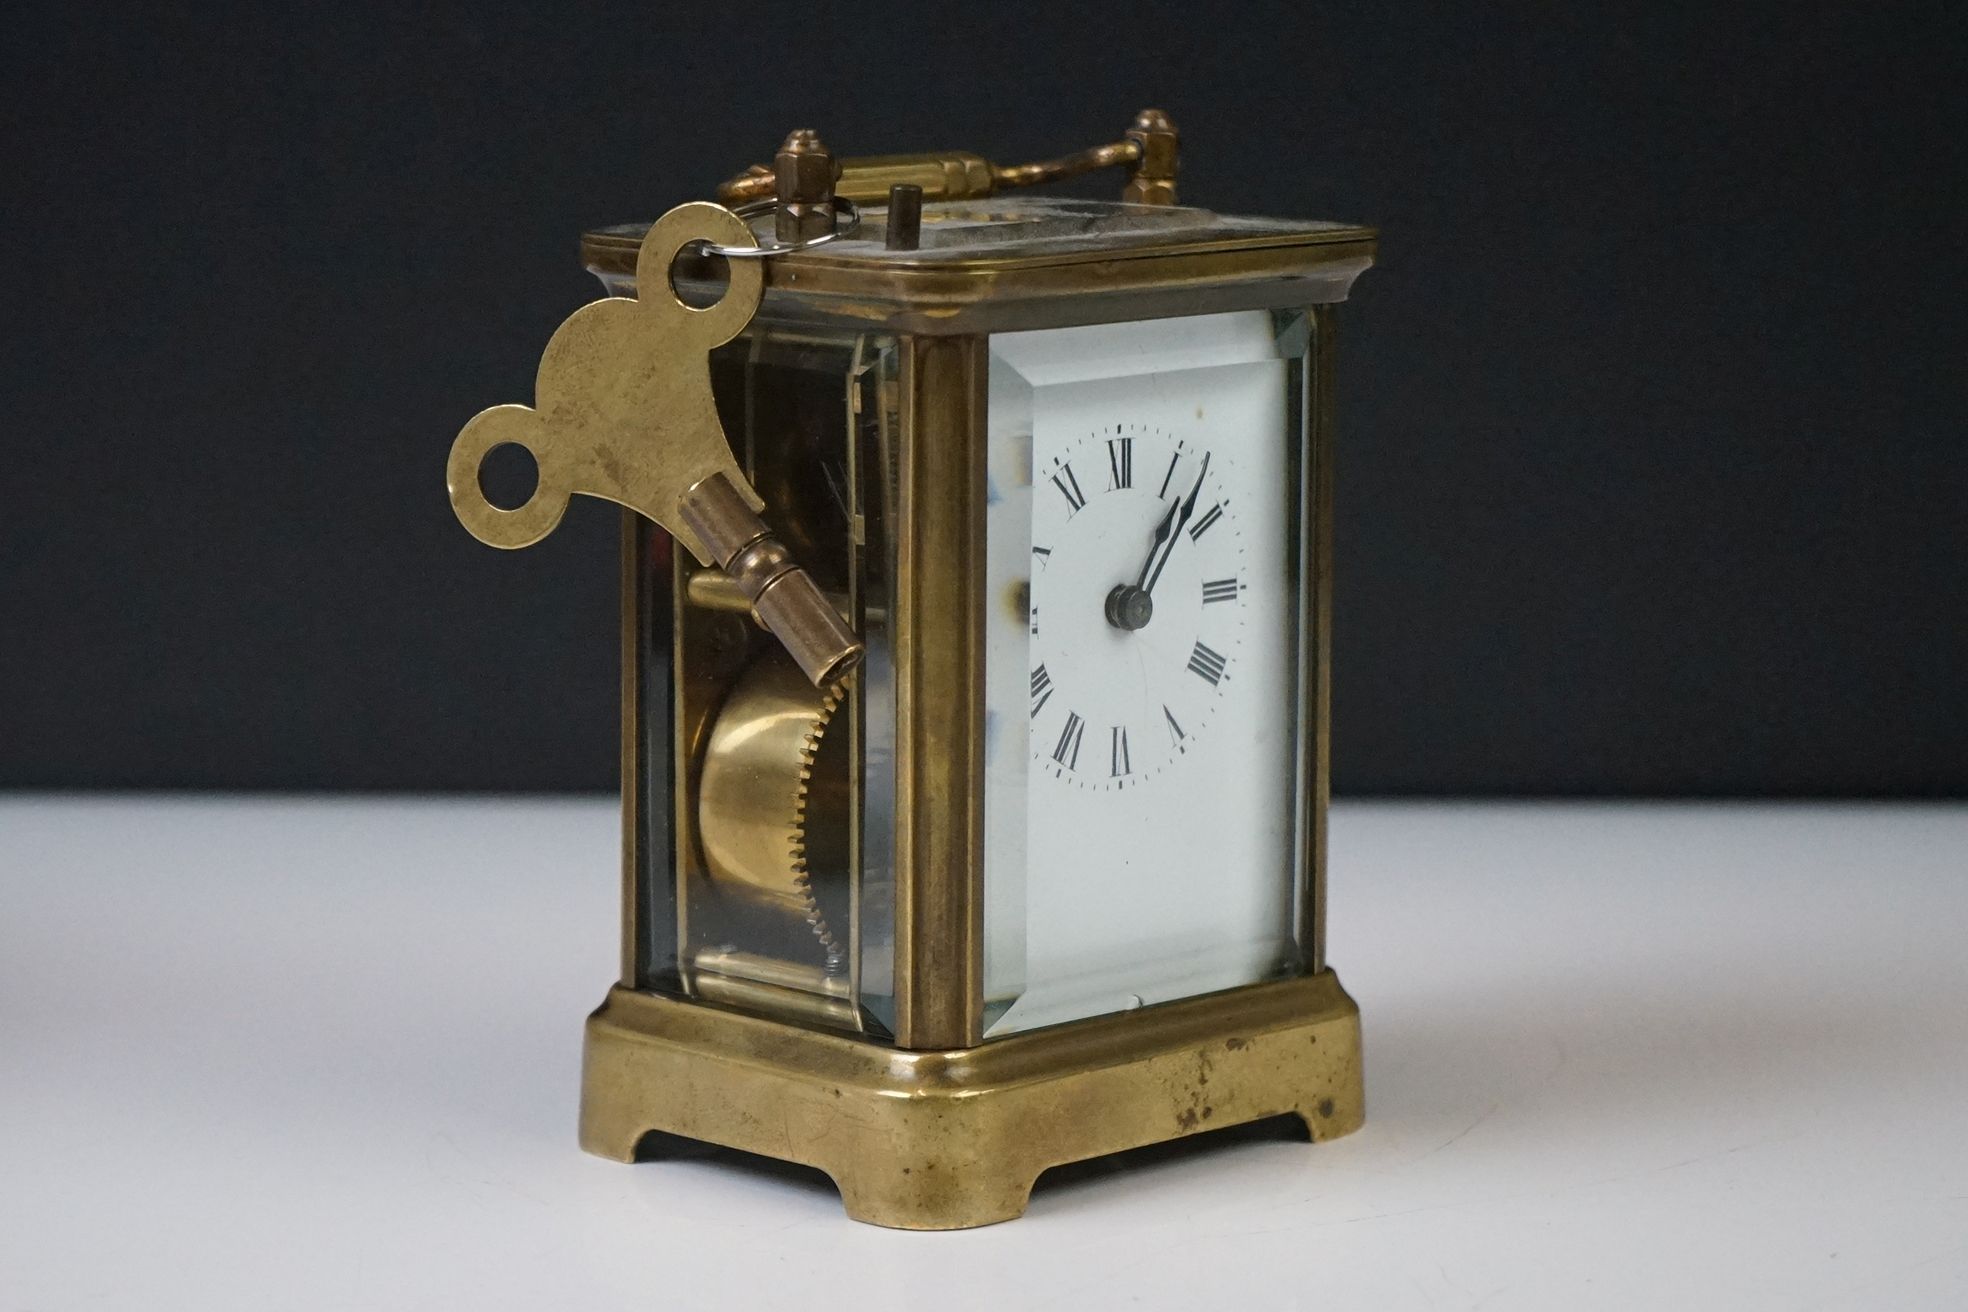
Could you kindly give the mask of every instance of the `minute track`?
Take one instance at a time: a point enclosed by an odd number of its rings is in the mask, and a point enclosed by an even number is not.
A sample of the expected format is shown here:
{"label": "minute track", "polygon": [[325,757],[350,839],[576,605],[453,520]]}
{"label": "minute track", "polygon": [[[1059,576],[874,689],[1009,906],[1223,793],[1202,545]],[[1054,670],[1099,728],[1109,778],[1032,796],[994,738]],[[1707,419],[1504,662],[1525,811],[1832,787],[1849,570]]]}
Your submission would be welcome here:
{"label": "minute track", "polygon": [[[1033,477],[1032,547],[1031,610],[1045,610],[1045,625],[1031,635],[1030,753],[1040,772],[1056,783],[1101,793],[1153,788],[1177,762],[1193,762],[1235,677],[1245,613],[1246,551],[1236,507],[1247,492],[1230,457],[1159,428],[1112,422],[1052,449]],[[1137,582],[1154,584],[1153,600],[1123,597]],[[1104,761],[1084,739],[1106,737]]]}

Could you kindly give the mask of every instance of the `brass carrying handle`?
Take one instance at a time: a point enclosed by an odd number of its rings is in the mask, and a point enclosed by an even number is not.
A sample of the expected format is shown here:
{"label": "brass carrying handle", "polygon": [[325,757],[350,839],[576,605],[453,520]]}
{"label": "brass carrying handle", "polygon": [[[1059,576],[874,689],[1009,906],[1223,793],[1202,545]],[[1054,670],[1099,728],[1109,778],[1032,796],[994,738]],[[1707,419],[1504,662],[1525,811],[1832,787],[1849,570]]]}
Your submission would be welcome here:
{"label": "brass carrying handle", "polygon": [[[1010,166],[998,165],[966,151],[843,159],[839,165],[832,193],[860,204],[885,203],[894,185],[919,186],[925,200],[956,200],[988,197],[1000,190],[1051,183],[1109,167],[1126,167],[1131,171],[1122,199],[1137,204],[1175,205],[1179,139],[1175,126],[1163,111],[1147,108],[1138,113],[1122,140],[1090,148],[1048,161]],[[716,194],[721,204],[734,206],[775,196],[777,169],[760,163],[721,184]]]}

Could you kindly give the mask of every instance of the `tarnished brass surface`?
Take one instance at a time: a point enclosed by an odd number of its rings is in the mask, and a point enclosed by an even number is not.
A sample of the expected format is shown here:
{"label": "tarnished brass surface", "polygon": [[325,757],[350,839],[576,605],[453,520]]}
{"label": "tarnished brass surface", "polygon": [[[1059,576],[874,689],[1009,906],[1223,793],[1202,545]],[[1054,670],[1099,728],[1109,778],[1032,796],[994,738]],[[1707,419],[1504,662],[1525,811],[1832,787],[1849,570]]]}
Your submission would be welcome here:
{"label": "tarnished brass surface", "polygon": [[693,972],[709,972],[727,977],[844,1000],[849,996],[848,981],[844,976],[827,974],[825,970],[763,954],[728,947],[712,949],[700,949],[691,953],[687,964]]}
{"label": "tarnished brass surface", "polygon": [[[557,330],[542,356],[536,383],[537,408],[507,404],[483,411],[467,424],[452,447],[447,474],[453,508],[468,531],[491,546],[527,547],[553,531],[574,492],[616,501],[663,525],[703,562],[714,563],[714,553],[679,514],[684,494],[714,475],[722,475],[753,512],[763,508],[735,461],[712,403],[707,358],[710,349],[731,339],[753,318],[763,289],[763,274],[755,262],[731,262],[729,285],[722,299],[705,310],[686,306],[670,289],[670,265],[682,247],[706,238],[728,244],[757,244],[749,227],[720,207],[699,202],[677,207],[658,221],[636,247],[637,299],[608,298],[583,306]],[[508,511],[484,499],[477,477],[480,460],[493,448],[510,444],[526,448],[538,465],[538,485],[528,503]]]}
{"label": "tarnished brass surface", "polygon": [[713,722],[698,781],[697,829],[710,879],[724,891],[775,914],[793,917],[808,925],[832,957],[844,960],[847,926],[830,918],[817,899],[810,871],[806,817],[811,807],[837,814],[846,800],[825,790],[845,777],[839,771],[815,771],[816,761],[842,697],[839,688],[817,691],[783,660],[769,657],[758,661],[733,688]]}
{"label": "tarnished brass surface", "polygon": [[[1148,207],[1042,198],[1016,198],[999,201],[925,204],[917,249],[887,250],[883,211],[869,211],[863,236],[764,262],[767,293],[760,313],[778,324],[809,323],[826,329],[950,336],[1259,308],[1292,309],[1344,300],[1354,279],[1373,263],[1377,237],[1371,228],[1348,224],[1248,219],[1177,206]],[[617,284],[633,270],[641,228],[627,225],[585,233],[581,253],[591,271]]]}
{"label": "tarnished brass surface", "polygon": [[[890,1226],[941,1229],[984,1224],[1020,1213],[1034,1177],[1048,1166],[1278,1113],[1296,1113],[1320,1139],[1357,1128],[1361,1114],[1358,1012],[1326,972],[982,1043],[982,694],[983,442],[989,331],[1231,309],[1320,305],[1303,393],[1308,441],[1299,472],[1306,521],[1301,568],[1301,712],[1310,712],[1298,777],[1307,795],[1297,925],[1310,962],[1323,963],[1330,552],[1331,308],[1374,254],[1371,230],[1094,203],[1099,212],[1016,199],[924,212],[920,250],[888,251],[879,233],[766,262],[760,322],[776,333],[904,332],[877,401],[893,551],[880,600],[892,634],[895,683],[894,973],[870,989],[895,1009],[860,1011],[860,984],[825,967],[777,960],[718,930],[715,900],[678,906],[683,999],[618,988],[589,1022],[582,1118],[583,1146],[626,1160],[647,1130],[667,1131],[817,1166],[836,1178],[852,1216]],[[679,552],[674,563],[674,847],[625,870],[625,929],[638,876],[757,899],[805,922],[816,900],[802,894],[785,811],[803,749],[781,742],[720,782],[718,770],[747,759],[714,738],[762,719],[740,688],[761,644],[734,612],[758,606],[739,578],[696,567]],[[726,558],[764,594],[783,576],[783,553],[752,540]],[[860,781],[855,705],[826,718]],[[590,263],[620,261],[624,233],[585,238]],[[962,236],[999,222],[1049,228],[1041,241],[993,230],[969,247]],[[819,706],[819,695],[781,672],[787,705]],[[781,437],[745,432],[747,459]],[[861,575],[850,569],[846,613],[872,617],[852,595]],[[839,1031],[895,1029],[894,1046]],[[786,536],[818,568],[799,523]],[[624,735],[642,732],[625,696]]]}
{"label": "tarnished brass surface", "polygon": [[1177,201],[1176,179],[1179,159],[1179,134],[1166,114],[1157,109],[1144,109],[1136,117],[1127,134],[1128,141],[1138,147],[1138,157],[1122,197],[1125,202],[1158,205],[1174,205]]}
{"label": "tarnished brass surface", "polygon": [[813,685],[826,686],[849,672],[861,659],[865,651],[834,606],[747,504],[745,497],[723,474],[714,474],[686,491],[677,505],[680,518],[711,550],[711,558],[751,601],[751,612],[760,626],[773,633]]}
{"label": "tarnished brass surface", "polygon": [[[992,188],[1016,188],[1050,183],[1067,179],[1104,168],[1135,164],[1140,158],[1140,144],[1130,139],[1092,147],[1056,159],[1015,166],[991,166]],[[962,197],[940,196],[935,199],[956,199]]]}
{"label": "tarnished brass surface", "polygon": [[[667,529],[701,561],[722,566],[768,534],[756,512],[764,505],[740,471],[716,414],[709,379],[708,352],[740,332],[756,312],[764,282],[755,261],[731,261],[723,298],[701,310],[685,304],[671,287],[670,266],[681,249],[701,240],[755,246],[751,228],[719,206],[696,202],[676,208],[652,226],[637,250],[637,299],[607,298],[582,307],[556,331],[542,356],[536,383],[536,406],[502,405],[483,411],[467,424],[452,446],[446,480],[458,520],[479,540],[504,549],[529,546],[555,529],[574,492],[604,498],[637,511]],[[756,611],[816,683],[837,677],[858,660],[862,649],[803,573],[789,562],[776,581],[774,606]],[[508,444],[525,448],[537,464],[537,486],[525,505],[506,510],[487,501],[478,482],[479,465],[490,451]]]}
{"label": "tarnished brass surface", "polygon": [[896,1042],[904,1048],[949,1048],[977,1044],[983,1035],[983,971],[982,891],[984,695],[983,658],[988,344],[984,338],[914,339],[900,345],[899,527],[892,627],[896,668],[895,893],[896,944],[894,976]]}
{"label": "tarnished brass surface", "polygon": [[[686,596],[691,605],[712,610],[749,614],[753,611],[752,601],[737,582],[721,571],[701,570],[690,575],[685,586]],[[830,592],[825,595],[830,605],[845,616],[851,609],[847,594]],[[879,608],[862,607],[864,612],[873,620],[885,620],[884,612]]]}
{"label": "tarnished brass surface", "polygon": [[724,949],[696,951],[685,964],[693,996],[760,1014],[856,1032],[862,1028],[860,1014],[851,999],[848,977],[786,962],[761,954]]}
{"label": "tarnished brass surface", "polygon": [[864,656],[864,646],[854,637],[831,602],[804,570],[795,568],[774,574],[753,598],[753,613],[758,623],[778,637],[815,687],[828,686],[849,674]]}
{"label": "tarnished brass surface", "polygon": [[752,602],[734,580],[720,571],[701,570],[690,575],[685,586],[685,594],[691,605],[707,609],[750,615]]}
{"label": "tarnished brass surface", "polygon": [[[844,159],[836,185],[836,194],[858,204],[874,204],[884,201],[893,185],[904,184],[920,187],[926,199],[954,199],[989,195],[993,189],[991,163],[980,156],[968,152],[955,151],[938,153],[885,155]],[[719,198],[729,204],[744,203],[740,179],[733,179],[719,188]],[[727,188],[733,193],[726,199]]]}
{"label": "tarnished brass surface", "polygon": [[790,133],[774,157],[775,236],[782,242],[807,241],[832,233],[835,227],[834,196],[838,164],[817,133],[807,128]]}
{"label": "tarnished brass surface", "polygon": [[862,1029],[859,1012],[849,1000],[804,986],[789,986],[722,972],[711,968],[700,958],[689,967],[693,997],[761,1015],[852,1032]]}
{"label": "tarnished brass surface", "polygon": [[850,1217],[908,1230],[967,1228],[1021,1215],[1036,1177],[1049,1167],[1276,1115],[1296,1114],[1318,1142],[1358,1129],[1363,1113],[1358,1010],[1329,971],[949,1050],[912,1052],[693,1003],[615,988],[587,1024],[580,1141],[592,1153],[629,1162],[648,1131],[666,1132],[816,1167],[834,1179]]}
{"label": "tarnished brass surface", "polygon": [[[998,166],[971,152],[955,151],[842,159],[833,192],[861,204],[885,200],[892,185],[905,184],[920,187],[926,200],[982,199],[1002,190],[1051,183],[1110,167],[1128,166],[1132,172],[1122,199],[1144,204],[1174,204],[1178,138],[1174,125],[1163,111],[1145,108],[1137,115],[1123,140],[1085,149],[1054,159],[1015,166]],[[754,165],[717,187],[719,202],[733,206],[777,195],[784,206],[786,154],[798,132],[783,145],[773,167]],[[790,240],[784,224],[778,236]]]}

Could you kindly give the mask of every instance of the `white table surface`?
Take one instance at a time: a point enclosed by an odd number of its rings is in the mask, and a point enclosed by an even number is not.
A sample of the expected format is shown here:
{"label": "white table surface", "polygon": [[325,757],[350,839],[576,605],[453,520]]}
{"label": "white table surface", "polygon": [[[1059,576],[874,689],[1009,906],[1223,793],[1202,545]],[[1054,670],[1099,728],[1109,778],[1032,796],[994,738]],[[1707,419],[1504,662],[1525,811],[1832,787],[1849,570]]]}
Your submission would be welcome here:
{"label": "white table surface", "polygon": [[1968,807],[1343,804],[1335,810],[1330,956],[1365,1011],[1369,1113],[1363,1132],[1319,1147],[1246,1133],[1042,1181],[1024,1220],[980,1231],[910,1235],[847,1222],[825,1178],[709,1152],[631,1167],[583,1156],[574,1145],[580,1025],[614,968],[616,808],[600,801],[0,798],[0,1309],[143,1308],[747,1309],[1018,1308],[1968,1308]]}

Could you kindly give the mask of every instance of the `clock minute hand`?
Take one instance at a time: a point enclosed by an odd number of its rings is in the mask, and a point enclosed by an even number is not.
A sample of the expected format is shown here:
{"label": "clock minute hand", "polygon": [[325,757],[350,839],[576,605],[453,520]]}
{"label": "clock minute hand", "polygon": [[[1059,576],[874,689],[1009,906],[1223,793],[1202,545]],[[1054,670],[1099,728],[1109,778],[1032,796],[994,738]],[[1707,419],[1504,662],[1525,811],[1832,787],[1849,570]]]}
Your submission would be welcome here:
{"label": "clock minute hand", "polygon": [[1163,546],[1172,542],[1175,531],[1175,522],[1180,506],[1180,502],[1171,502],[1154,531],[1152,544],[1134,587],[1145,592],[1149,584],[1151,572],[1156,570],[1157,562],[1164,555]]}
{"label": "clock minute hand", "polygon": [[1192,515],[1207,473],[1210,456],[1206,451],[1196,482],[1178,507],[1173,506],[1157,531],[1156,543],[1144,568],[1143,579],[1137,586],[1143,591],[1150,594]]}

